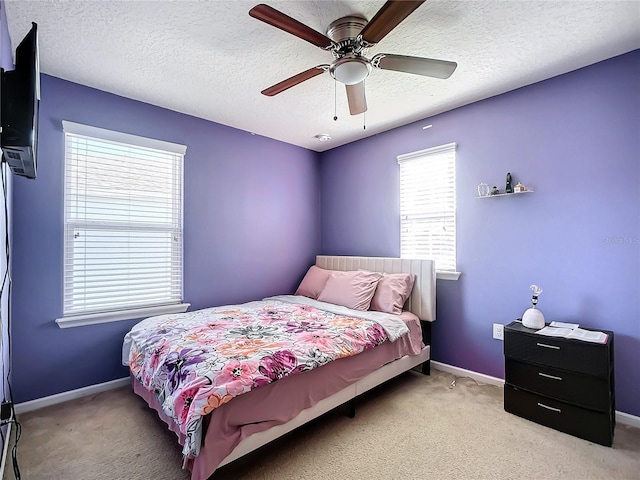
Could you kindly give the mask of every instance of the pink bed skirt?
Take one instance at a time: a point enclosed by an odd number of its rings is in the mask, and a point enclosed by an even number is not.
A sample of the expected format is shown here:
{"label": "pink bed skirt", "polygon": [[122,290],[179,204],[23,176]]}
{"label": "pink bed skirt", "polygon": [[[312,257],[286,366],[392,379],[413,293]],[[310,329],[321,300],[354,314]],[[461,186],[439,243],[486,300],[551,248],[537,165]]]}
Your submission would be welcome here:
{"label": "pink bed skirt", "polygon": [[[374,348],[354,356],[337,360],[319,368],[279,380],[237,397],[213,411],[205,420],[204,431],[204,440],[199,455],[193,459],[186,459],[184,466],[192,472],[191,480],[205,480],[212,475],[219,465],[243,439],[253,434],[287,422],[297,416],[301,411],[314,405],[323,399],[334,394],[386,364],[401,357],[420,353],[422,345],[420,322],[413,314],[402,315],[410,329],[409,334],[402,337],[395,342],[386,342]],[[184,438],[173,420],[165,415],[155,396],[147,390],[132,376],[133,391],[148,403],[150,407],[157,411],[160,417],[177,436],[182,445]]]}

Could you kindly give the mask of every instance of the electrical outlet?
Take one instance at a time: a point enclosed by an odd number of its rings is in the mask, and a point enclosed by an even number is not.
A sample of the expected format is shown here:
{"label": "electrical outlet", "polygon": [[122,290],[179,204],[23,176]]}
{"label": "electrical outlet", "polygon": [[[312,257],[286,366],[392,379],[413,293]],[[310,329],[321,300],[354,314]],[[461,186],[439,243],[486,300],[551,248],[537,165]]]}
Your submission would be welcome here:
{"label": "electrical outlet", "polygon": [[494,323],[493,326],[493,338],[496,339],[500,340],[504,340],[504,324]]}

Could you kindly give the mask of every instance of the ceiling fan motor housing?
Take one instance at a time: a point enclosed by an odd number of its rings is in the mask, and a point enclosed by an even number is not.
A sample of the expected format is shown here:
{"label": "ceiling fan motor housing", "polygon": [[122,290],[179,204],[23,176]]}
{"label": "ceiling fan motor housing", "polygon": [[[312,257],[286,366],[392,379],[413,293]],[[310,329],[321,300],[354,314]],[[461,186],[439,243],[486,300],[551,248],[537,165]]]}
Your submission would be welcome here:
{"label": "ceiling fan motor housing", "polygon": [[344,40],[351,39],[355,39],[366,25],[368,22],[365,18],[356,16],[346,16],[332,22],[327,29],[327,36],[336,43],[340,43]]}

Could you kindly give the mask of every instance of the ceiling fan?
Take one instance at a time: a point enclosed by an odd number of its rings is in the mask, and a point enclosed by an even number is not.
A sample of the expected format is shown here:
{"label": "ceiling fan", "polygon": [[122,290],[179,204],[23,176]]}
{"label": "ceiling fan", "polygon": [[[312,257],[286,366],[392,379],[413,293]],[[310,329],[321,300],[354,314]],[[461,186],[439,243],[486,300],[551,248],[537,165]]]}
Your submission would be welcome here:
{"label": "ceiling fan", "polygon": [[455,62],[419,57],[382,53],[378,53],[370,59],[366,57],[368,48],[378,43],[426,0],[410,1],[387,1],[370,21],[360,16],[351,15],[336,20],[330,24],[325,35],[265,4],[259,4],[249,11],[250,16],[298,37],[332,53],[334,57],[333,63],[315,66],[265,89],[261,93],[267,96],[273,96],[327,71],[337,81],[345,84],[349,107],[351,115],[363,114],[367,109],[364,82],[373,68],[402,72],[444,79],[449,78],[457,67]]}

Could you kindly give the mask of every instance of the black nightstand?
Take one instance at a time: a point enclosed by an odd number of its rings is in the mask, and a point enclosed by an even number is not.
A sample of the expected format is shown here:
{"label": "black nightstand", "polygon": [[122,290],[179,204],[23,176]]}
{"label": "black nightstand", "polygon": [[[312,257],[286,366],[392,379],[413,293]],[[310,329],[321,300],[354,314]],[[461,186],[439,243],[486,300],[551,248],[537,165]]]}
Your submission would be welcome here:
{"label": "black nightstand", "polygon": [[614,351],[614,334],[610,331],[604,331],[608,336],[607,343],[601,344],[535,334],[535,330],[524,327],[520,322],[513,322],[505,327],[504,338],[505,372],[504,407],[506,411],[549,427],[606,446],[612,446],[615,424]]}

